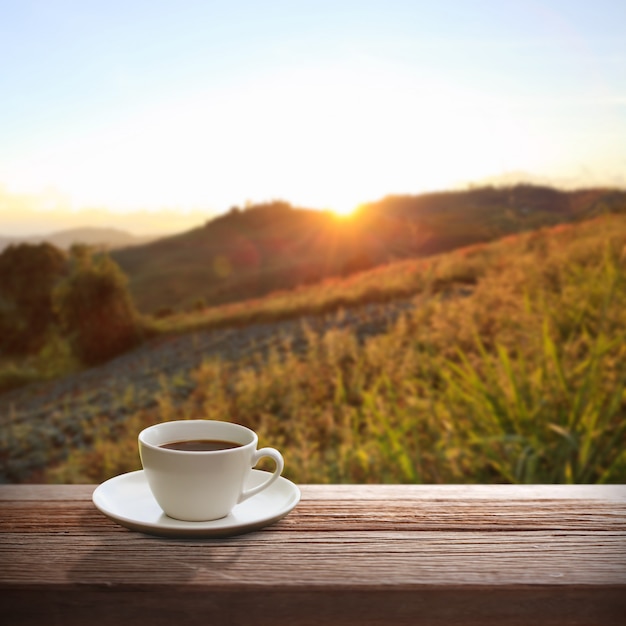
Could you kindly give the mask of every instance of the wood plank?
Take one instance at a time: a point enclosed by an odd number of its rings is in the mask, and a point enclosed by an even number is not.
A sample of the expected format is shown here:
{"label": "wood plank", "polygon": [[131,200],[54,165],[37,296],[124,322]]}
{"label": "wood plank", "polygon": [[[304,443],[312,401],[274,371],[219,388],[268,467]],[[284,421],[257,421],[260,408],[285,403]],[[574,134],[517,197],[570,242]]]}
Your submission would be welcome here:
{"label": "wood plank", "polygon": [[[609,502],[626,502],[626,485],[377,485],[299,485],[303,495],[308,500],[406,500],[426,500],[430,501],[447,500],[462,502],[477,500],[495,501],[500,500],[507,502],[521,500],[553,501],[572,500],[601,500]],[[37,500],[82,500],[91,496],[96,485],[61,485],[37,484],[17,485],[0,485],[0,501]]]}
{"label": "wood plank", "polygon": [[[321,508],[318,501],[312,502],[303,499],[296,509],[280,525],[268,528],[263,532],[294,531],[332,532],[336,530],[369,532],[378,531],[485,531],[570,531],[599,532],[626,528],[626,506],[610,506],[603,503],[581,511],[571,505],[530,505],[509,503],[505,506],[486,503],[482,506],[468,506],[457,503],[410,505],[385,500],[376,506],[362,506],[360,502],[329,501]],[[40,502],[34,511],[22,502],[4,502],[0,511],[0,532],[23,532],[44,533],[55,530],[65,531],[71,528],[84,528],[87,523],[90,527],[107,528],[112,531],[121,529],[94,509],[91,502],[77,501],[75,506],[68,508],[67,502]]]}
{"label": "wood plank", "polygon": [[95,489],[95,485],[72,485],[10,484],[0,485],[0,502],[39,501],[52,501],[56,500],[65,501],[84,501],[90,499]]}
{"label": "wood plank", "polygon": [[361,626],[530,626],[623,626],[625,605],[618,589],[569,588],[565,589],[515,589],[499,588],[488,593],[482,588],[432,588],[405,590],[392,588],[364,593],[352,590],[293,590],[271,589],[243,593],[233,590],[217,593],[209,588],[181,592],[168,588],[96,589],[86,586],[74,594],[61,593],[55,589],[37,590],[36,597],[30,591],[16,591],[8,597],[0,592],[3,619],[12,626],[30,625],[73,626],[119,626],[123,624],[158,626],[177,624],[196,626],[215,624],[246,626],[318,626],[322,625]]}
{"label": "wood plank", "polygon": [[46,623],[54,624],[165,624],[184,619],[186,624],[206,623],[303,624],[335,623],[346,624],[622,624],[626,609],[626,491],[624,486],[404,486],[304,485],[300,504],[285,519],[261,531],[227,539],[182,540],[153,537],[123,529],[100,514],[90,501],[94,486],[0,485],[0,607],[10,624]]}
{"label": "wood plank", "polygon": [[542,500],[602,500],[614,502],[626,502],[626,485],[510,485],[506,484],[492,485],[458,485],[454,484],[436,485],[304,485],[300,487],[308,500],[352,499],[365,500],[395,499],[404,500],[427,500],[431,501],[448,500],[463,502],[478,500],[495,501]]}
{"label": "wood plank", "polygon": [[594,535],[535,533],[531,539],[524,533],[499,533],[497,542],[481,533],[430,532],[418,533],[337,533],[297,533],[286,537],[277,532],[272,536],[263,533],[221,540],[184,541],[122,535],[104,539],[75,535],[33,539],[33,534],[15,534],[8,540],[3,537],[0,558],[3,562],[0,585],[69,585],[83,583],[106,586],[143,584],[153,586],[168,585],[174,580],[178,586],[242,587],[312,587],[344,586],[376,588],[382,584],[410,588],[421,586],[472,585],[500,586],[529,585],[626,585],[626,554],[623,534],[599,533]]}
{"label": "wood plank", "polygon": [[[626,527],[626,500],[623,489],[604,489],[605,497],[582,498],[579,490],[569,490],[569,497],[555,498],[517,497],[517,488],[511,490],[511,498],[474,499],[440,498],[440,488],[434,488],[430,497],[426,497],[427,488],[420,489],[418,499],[406,496],[413,490],[400,486],[381,486],[379,498],[375,499],[371,496],[376,490],[354,486],[350,489],[330,490],[329,496],[323,500],[317,496],[324,491],[316,486],[303,486],[301,503],[283,522],[282,528],[322,531],[335,529],[339,526],[346,530],[460,530],[557,530],[561,529],[599,531]],[[5,495],[0,512],[0,532],[9,529],[29,529],[33,532],[45,531],[51,524],[65,530],[77,511],[90,516],[89,524],[105,523],[116,526],[104,518],[93,506],[90,500],[93,487],[81,486],[40,486],[38,490],[30,487],[24,496],[16,486],[0,486],[0,494]],[[7,498],[6,492],[16,493],[19,497]],[[86,520],[80,517],[76,522],[83,526]],[[578,497],[571,497],[574,491],[578,492]]]}

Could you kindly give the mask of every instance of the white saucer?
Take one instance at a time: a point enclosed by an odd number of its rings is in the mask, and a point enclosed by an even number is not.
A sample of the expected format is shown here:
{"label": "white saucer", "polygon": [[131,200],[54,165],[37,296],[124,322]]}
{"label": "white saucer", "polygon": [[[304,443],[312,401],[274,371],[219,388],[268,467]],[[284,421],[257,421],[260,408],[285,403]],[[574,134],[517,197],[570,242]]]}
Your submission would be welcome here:
{"label": "white saucer", "polygon": [[[141,470],[117,476],[99,485],[94,492],[92,498],[94,504],[103,514],[123,526],[141,532],[158,535],[184,537],[210,537],[240,534],[261,528],[277,521],[289,513],[300,500],[300,491],[296,485],[283,477],[279,477],[275,482],[266,489],[235,507],[229,515],[221,519],[204,522],[189,522],[177,520],[165,515],[155,500],[149,488],[144,472]],[[252,470],[250,477],[246,482],[246,488],[253,487],[266,479],[268,473],[260,470]]]}

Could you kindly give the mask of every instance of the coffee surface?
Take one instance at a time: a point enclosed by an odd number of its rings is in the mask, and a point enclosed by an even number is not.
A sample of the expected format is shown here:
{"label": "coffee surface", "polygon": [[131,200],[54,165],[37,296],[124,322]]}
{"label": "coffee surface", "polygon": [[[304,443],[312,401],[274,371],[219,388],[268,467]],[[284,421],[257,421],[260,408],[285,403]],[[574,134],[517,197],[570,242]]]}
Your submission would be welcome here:
{"label": "coffee surface", "polygon": [[226,450],[241,447],[242,444],[235,442],[222,440],[208,439],[195,439],[193,440],[185,440],[166,443],[158,446],[162,448],[182,451],[197,452]]}

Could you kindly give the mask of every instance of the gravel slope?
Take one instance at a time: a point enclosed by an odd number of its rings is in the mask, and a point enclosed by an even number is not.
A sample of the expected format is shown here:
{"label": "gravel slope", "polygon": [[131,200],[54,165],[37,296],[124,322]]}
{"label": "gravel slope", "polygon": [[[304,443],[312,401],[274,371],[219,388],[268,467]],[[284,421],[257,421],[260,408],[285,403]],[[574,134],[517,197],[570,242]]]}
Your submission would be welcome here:
{"label": "gravel slope", "polygon": [[293,350],[306,350],[306,344],[303,323],[318,332],[340,327],[351,327],[361,340],[384,331],[403,312],[414,307],[413,301],[405,300],[384,304],[371,304],[334,314],[307,317],[268,324],[252,325],[242,329],[223,329],[203,331],[185,335],[155,339],[105,364],[59,380],[31,385],[0,395],[0,482],[16,482],[25,479],[36,470],[63,458],[71,448],[88,446],[83,433],[84,424],[105,414],[112,424],[141,409],[154,407],[162,379],[176,377],[176,393],[182,401],[193,388],[191,373],[206,359],[212,357],[235,361],[255,353],[265,354],[271,346],[290,338]]}

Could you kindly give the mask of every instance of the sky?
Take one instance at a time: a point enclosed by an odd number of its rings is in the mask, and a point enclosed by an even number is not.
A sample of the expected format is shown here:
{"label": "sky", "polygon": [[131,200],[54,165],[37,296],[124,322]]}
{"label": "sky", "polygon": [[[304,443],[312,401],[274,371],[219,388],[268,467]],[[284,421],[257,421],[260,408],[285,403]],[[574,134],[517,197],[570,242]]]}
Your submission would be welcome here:
{"label": "sky", "polygon": [[626,187],[626,0],[229,0],[0,0],[0,235],[34,234],[72,226],[115,226],[140,234],[184,229],[233,207],[281,198],[297,206],[344,211],[391,194],[413,194],[486,183],[541,182],[569,189],[596,185]]}

